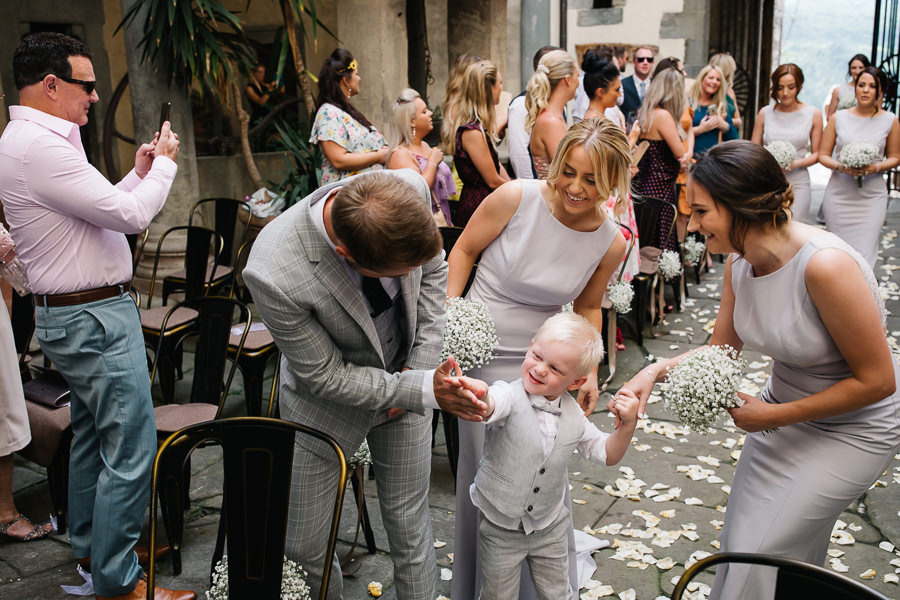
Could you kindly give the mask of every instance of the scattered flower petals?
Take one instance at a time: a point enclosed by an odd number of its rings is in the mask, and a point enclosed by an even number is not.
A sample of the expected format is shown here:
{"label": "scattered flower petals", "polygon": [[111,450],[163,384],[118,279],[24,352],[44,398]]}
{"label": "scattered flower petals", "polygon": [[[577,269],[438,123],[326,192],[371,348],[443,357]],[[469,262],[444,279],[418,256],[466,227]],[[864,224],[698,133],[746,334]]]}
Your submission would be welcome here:
{"label": "scattered flower petals", "polygon": [[873,569],[868,569],[858,576],[862,579],[869,580],[874,579],[876,575],[876,571]]}
{"label": "scattered flower petals", "polygon": [[445,547],[448,543],[435,539],[434,544],[434,548],[437,549]]}
{"label": "scattered flower petals", "polygon": [[382,583],[376,581],[372,581],[367,585],[368,592],[371,596],[377,598],[381,596],[383,592],[383,587]]}
{"label": "scattered flower petals", "polygon": [[452,573],[451,569],[446,568],[442,568],[440,574],[441,580],[445,581],[449,581],[452,580]]}

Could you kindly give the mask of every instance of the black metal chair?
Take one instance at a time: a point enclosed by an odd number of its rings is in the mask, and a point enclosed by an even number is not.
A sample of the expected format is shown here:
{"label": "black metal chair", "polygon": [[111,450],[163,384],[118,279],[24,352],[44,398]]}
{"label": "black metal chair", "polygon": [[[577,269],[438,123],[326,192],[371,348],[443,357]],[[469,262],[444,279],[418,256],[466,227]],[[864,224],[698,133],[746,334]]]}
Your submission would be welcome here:
{"label": "black metal chair", "polygon": [[[234,283],[236,251],[243,245],[246,240],[252,213],[249,203],[231,198],[206,198],[195,203],[189,214],[188,225],[200,225],[213,230],[221,236],[223,243],[218,264],[209,266],[210,295],[222,295],[223,289],[230,289]],[[186,272],[181,270],[164,278],[162,288],[162,298],[163,306],[167,303],[168,296],[172,293],[186,290]]]}
{"label": "black metal chair", "polygon": [[[600,391],[605,391],[615,375],[616,371],[616,366],[617,350],[616,343],[617,313],[608,299],[605,298],[603,308],[607,312],[604,327],[606,338],[606,352],[609,375],[600,385]],[[618,279],[624,273],[625,265],[629,259],[635,244],[635,239],[634,232],[626,225],[618,223],[619,226],[627,230],[631,234],[627,243],[627,248],[622,265],[616,273]]]}
{"label": "black metal chair", "polygon": [[819,566],[791,559],[768,555],[758,554],[723,552],[701,559],[686,570],[676,584],[671,600],[681,600],[690,582],[701,572],[714,565],[736,563],[769,566],[777,569],[775,595],[774,600],[797,600],[803,598],[819,600],[889,600],[887,596],[873,590],[849,578]]}
{"label": "black metal chair", "polygon": [[[651,329],[655,324],[658,308],[661,314],[664,310],[664,291],[658,271],[659,258],[674,233],[677,210],[674,204],[657,198],[633,195],[635,216],[637,223],[641,257],[640,273],[634,277],[636,334],[639,345],[643,345],[644,318],[648,308],[651,316]],[[664,213],[671,218],[671,226],[665,231],[661,231],[660,220]]]}
{"label": "black metal chair", "polygon": [[[229,341],[229,355],[237,357],[237,363],[243,378],[246,404],[248,416],[261,415],[264,375],[269,362],[279,354],[273,338],[267,328],[261,323],[257,323],[253,328],[263,327],[250,332],[241,352],[237,352],[236,346],[239,335],[233,333]],[[233,297],[238,297],[241,301],[249,304],[252,300],[249,290],[243,283],[241,273],[254,241],[250,241],[242,244],[235,261],[235,281]]]}
{"label": "black metal chair", "polygon": [[[181,378],[181,347],[174,343],[174,336],[182,334],[193,326],[197,315],[192,309],[185,307],[170,316],[168,306],[151,308],[152,301],[159,267],[160,256],[170,235],[183,232],[187,240],[184,264],[186,277],[185,298],[189,299],[206,296],[211,288],[210,276],[215,271],[223,246],[222,237],[215,232],[205,228],[193,226],[177,226],[167,230],[159,238],[155,254],[146,308],[141,310],[141,322],[145,343],[151,350],[162,346],[164,361],[158,365],[163,400],[171,403],[174,393],[174,385],[176,374]],[[169,327],[165,336],[161,335],[164,317]],[[142,253],[144,241],[138,254]]]}
{"label": "black metal chair", "polygon": [[[150,548],[156,545],[157,497],[170,499],[162,504],[164,523],[169,510],[169,519],[182,517],[177,500],[183,496],[185,481],[182,475],[193,450],[201,446],[217,445],[222,447],[224,476],[223,501],[218,537],[212,563],[216,565],[227,541],[229,587],[231,598],[280,599],[295,438],[297,434],[315,437],[335,454],[335,468],[339,472],[319,599],[325,600],[331,572],[331,563],[336,543],[347,477],[347,464],[339,445],[328,435],[303,425],[281,420],[257,417],[240,417],[197,424],[175,432],[162,443],[154,462],[151,483]],[[152,598],[156,573],[156,557],[151,553],[148,571],[148,600]],[[264,527],[260,523],[261,515],[265,517]]]}
{"label": "black metal chair", "polygon": [[[232,359],[230,368],[226,368],[228,360],[228,342],[233,324],[237,323],[244,328],[236,349],[241,350],[251,324],[250,310],[238,300],[225,297],[207,296],[189,299],[172,307],[163,320],[156,358],[151,371],[151,386],[160,364],[167,361],[165,353],[182,346],[189,339],[194,341],[194,368],[189,402],[184,404],[169,403],[154,408],[158,438],[163,441],[174,432],[188,426],[216,419],[221,416],[237,366]],[[181,512],[173,509],[164,511],[164,516],[179,515],[172,521],[166,521],[166,529],[172,549],[173,569],[177,575],[181,570],[181,558],[180,554],[183,523]],[[190,329],[174,324],[175,332],[169,335],[169,321],[179,310],[190,308],[197,316]],[[190,480],[190,472],[188,467],[183,473],[185,494]],[[190,502],[186,495],[177,502],[177,507],[186,508]]]}

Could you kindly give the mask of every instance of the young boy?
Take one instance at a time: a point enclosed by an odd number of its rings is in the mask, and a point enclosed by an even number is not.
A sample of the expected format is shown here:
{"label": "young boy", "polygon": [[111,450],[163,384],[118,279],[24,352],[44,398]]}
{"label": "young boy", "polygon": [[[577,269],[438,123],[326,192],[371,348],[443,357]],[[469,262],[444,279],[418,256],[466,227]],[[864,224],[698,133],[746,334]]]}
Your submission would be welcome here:
{"label": "young boy", "polygon": [[638,399],[633,393],[623,389],[608,405],[620,423],[612,434],[602,433],[586,418],[577,402],[565,390],[577,390],[585,381],[587,374],[604,358],[602,336],[586,319],[574,313],[562,312],[547,319],[534,337],[522,366],[520,379],[510,383],[499,381],[489,386],[483,381],[466,377],[450,377],[445,380],[471,391],[488,404],[484,453],[469,494],[481,513],[479,528],[479,550],[482,562],[482,600],[517,599],[522,561],[528,559],[531,576],[541,600],[562,600],[568,597],[568,532],[570,516],[564,501],[568,459],[576,448],[582,456],[597,463],[612,465],[617,464],[628,448],[637,421]]}

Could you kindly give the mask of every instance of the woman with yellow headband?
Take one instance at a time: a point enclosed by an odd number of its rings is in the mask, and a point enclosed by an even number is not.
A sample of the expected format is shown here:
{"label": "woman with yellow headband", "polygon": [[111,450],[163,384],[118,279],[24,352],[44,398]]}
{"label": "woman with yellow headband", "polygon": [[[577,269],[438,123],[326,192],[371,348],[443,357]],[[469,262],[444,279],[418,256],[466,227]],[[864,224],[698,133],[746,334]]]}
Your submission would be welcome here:
{"label": "woman with yellow headband", "polygon": [[318,109],[309,140],[311,144],[320,144],[323,152],[321,186],[361,172],[382,168],[387,155],[387,145],[384,137],[349,100],[359,93],[360,78],[357,62],[349,51],[343,48],[336,48],[325,61],[319,73]]}

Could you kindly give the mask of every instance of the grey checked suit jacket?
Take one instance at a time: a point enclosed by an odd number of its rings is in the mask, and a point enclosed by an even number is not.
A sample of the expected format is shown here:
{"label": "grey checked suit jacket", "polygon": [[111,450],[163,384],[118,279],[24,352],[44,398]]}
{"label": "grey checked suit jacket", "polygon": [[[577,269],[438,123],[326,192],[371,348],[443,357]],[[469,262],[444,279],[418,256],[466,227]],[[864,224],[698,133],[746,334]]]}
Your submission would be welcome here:
{"label": "grey checked suit jacket", "polygon": [[[400,279],[408,330],[405,366],[412,370],[395,373],[386,372],[377,332],[359,292],[346,273],[341,262],[311,221],[310,206],[324,199],[332,190],[347,183],[346,179],[318,189],[267,225],[255,242],[243,274],[262,317],[282,353],[280,400],[283,417],[318,429],[331,435],[351,454],[375,421],[377,412],[393,406],[424,415],[422,400],[423,370],[437,368],[446,316],[444,307],[446,295],[447,265],[442,254]],[[409,181],[423,195],[423,203],[430,207],[430,192],[423,178],[412,170],[385,171]]]}

